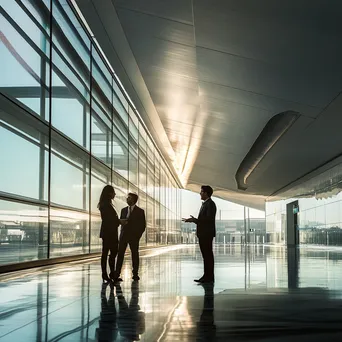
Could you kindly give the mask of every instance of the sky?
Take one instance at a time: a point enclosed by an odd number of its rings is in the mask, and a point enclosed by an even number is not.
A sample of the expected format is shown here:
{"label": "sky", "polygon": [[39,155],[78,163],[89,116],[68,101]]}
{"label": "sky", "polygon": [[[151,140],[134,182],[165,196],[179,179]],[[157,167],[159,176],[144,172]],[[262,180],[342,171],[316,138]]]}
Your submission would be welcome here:
{"label": "sky", "polygon": [[[244,219],[244,207],[240,205],[224,200],[217,198],[214,195],[212,198],[215,203],[217,207],[217,213],[216,220],[223,219],[221,220],[230,219]],[[197,217],[200,208],[202,203],[199,193],[194,192],[186,190],[182,190],[182,210],[181,214],[183,218],[187,218],[191,215]],[[250,218],[265,218],[265,213],[266,212],[250,208]]]}

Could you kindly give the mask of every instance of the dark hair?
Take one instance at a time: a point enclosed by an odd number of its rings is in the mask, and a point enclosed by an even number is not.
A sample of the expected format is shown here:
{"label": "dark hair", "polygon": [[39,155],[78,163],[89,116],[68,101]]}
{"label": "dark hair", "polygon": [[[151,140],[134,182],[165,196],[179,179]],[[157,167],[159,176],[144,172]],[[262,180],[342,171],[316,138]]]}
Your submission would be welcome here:
{"label": "dark hair", "polygon": [[135,193],[130,193],[132,192],[128,193],[128,195],[132,197],[135,202],[133,203],[137,203],[138,199],[138,195]]}
{"label": "dark hair", "polygon": [[211,197],[213,193],[213,190],[211,186],[207,185],[202,185],[201,188],[202,191],[208,194],[209,197]]}
{"label": "dark hair", "polygon": [[100,196],[99,202],[97,207],[100,209],[106,204],[111,202],[111,194],[113,194],[115,192],[113,186],[109,185],[106,185],[103,189]]}

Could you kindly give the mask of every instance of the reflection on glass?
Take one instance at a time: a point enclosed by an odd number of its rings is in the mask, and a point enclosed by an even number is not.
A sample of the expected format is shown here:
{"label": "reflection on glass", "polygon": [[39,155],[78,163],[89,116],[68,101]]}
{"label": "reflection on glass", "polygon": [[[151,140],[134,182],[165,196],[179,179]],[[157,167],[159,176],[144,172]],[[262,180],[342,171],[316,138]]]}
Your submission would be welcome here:
{"label": "reflection on glass", "polygon": [[99,214],[99,211],[97,207],[99,200],[101,192],[104,186],[111,183],[111,172],[110,168],[99,162],[93,157],[91,163],[92,168],[91,177],[91,212],[94,213]]}
{"label": "reflection on glass", "polygon": [[[0,39],[0,54],[1,58],[0,69],[0,87],[1,93],[5,94],[12,99],[18,100],[25,105],[24,107],[32,111],[44,119],[48,119],[48,105],[49,67],[47,60],[49,51],[48,22],[44,22],[43,26],[37,26],[31,19],[15,1],[5,1],[2,5],[7,17],[0,15],[1,28]],[[36,9],[40,14],[44,9],[45,5],[41,8]],[[32,7],[26,4],[31,12]],[[37,19],[41,18],[38,14]]]}
{"label": "reflection on glass", "polygon": [[100,234],[101,222],[101,216],[99,215],[92,215],[91,218],[91,227],[90,244],[91,244],[90,248],[90,252],[92,253],[97,252],[101,252],[102,250],[102,239],[100,239]]}
{"label": "reflection on glass", "polygon": [[89,155],[77,150],[75,146],[70,143],[65,139],[54,133],[52,144],[51,167],[51,199],[52,203],[64,205],[70,207],[87,210],[89,207]]}
{"label": "reflection on glass", "polygon": [[113,111],[112,106],[112,76],[101,59],[97,51],[93,48],[92,57],[92,113],[91,132],[92,154],[110,167],[112,167],[112,115]]}
{"label": "reflection on glass", "polygon": [[129,182],[135,185],[138,185],[138,149],[139,145],[138,141],[139,137],[138,126],[138,120],[136,116],[133,111],[130,111],[129,132],[130,130],[129,141]]}
{"label": "reflection on glass", "polygon": [[0,200],[0,265],[47,258],[47,237],[48,217],[47,208],[8,201]]}
{"label": "reflection on glass", "polygon": [[[40,221],[38,238],[20,233],[20,249],[28,245],[27,240],[34,241],[32,251],[23,253],[30,259],[47,257],[44,243],[50,244],[52,257],[100,251],[101,243],[99,236],[100,219],[97,203],[101,189],[108,183],[115,187],[117,194],[114,204],[118,213],[126,204],[127,191],[135,191],[140,197],[139,205],[145,210],[148,220],[148,243],[154,244],[179,241],[176,221],[180,215],[180,204],[176,206],[178,187],[145,128],[136,110],[128,101],[119,81],[80,22],[69,1],[51,0],[36,1],[2,1],[1,14],[0,53],[2,61],[0,68],[0,155],[1,162],[0,175],[0,200],[19,201],[22,205],[37,208],[53,207],[52,215],[45,218],[44,227]],[[6,222],[0,228],[6,244],[8,225],[17,226],[17,222]],[[25,260],[26,256],[22,255],[14,259],[9,255],[8,262]],[[163,239],[158,229],[163,229]],[[146,244],[146,235],[141,240]],[[47,235],[52,238],[46,242]]]}
{"label": "reflection on glass", "polygon": [[114,116],[115,124],[113,128],[113,147],[112,145],[113,153],[113,162],[115,171],[122,176],[128,179],[128,155],[129,157],[128,150],[128,128],[124,126],[120,119],[116,121]]}
{"label": "reflection on glass", "polygon": [[[47,201],[48,177],[48,150],[47,146],[48,142],[48,129],[44,124],[40,123],[34,118],[26,113],[22,110],[15,110],[15,106],[9,102],[6,98],[0,96],[0,104],[3,109],[0,113],[0,154],[2,166],[0,170],[0,191],[12,194],[43,201]],[[25,174],[22,173],[25,169]]]}
{"label": "reflection on glass", "polygon": [[[341,183],[342,175],[342,164],[338,164],[325,172],[314,177],[290,189],[279,196],[285,198],[272,202],[266,202],[266,217],[268,233],[272,236],[276,236],[280,222],[282,230],[286,229],[286,212],[283,210],[287,203],[298,200],[299,206],[299,211],[298,215],[299,219],[299,234],[300,244],[306,244],[329,245],[338,246],[342,245],[342,215],[341,217],[342,201]],[[283,242],[286,239],[284,235]]]}
{"label": "reflection on glass", "polygon": [[89,251],[89,215],[84,213],[73,211],[51,208],[50,215],[50,257],[59,257],[69,255],[74,255],[88,253]]}

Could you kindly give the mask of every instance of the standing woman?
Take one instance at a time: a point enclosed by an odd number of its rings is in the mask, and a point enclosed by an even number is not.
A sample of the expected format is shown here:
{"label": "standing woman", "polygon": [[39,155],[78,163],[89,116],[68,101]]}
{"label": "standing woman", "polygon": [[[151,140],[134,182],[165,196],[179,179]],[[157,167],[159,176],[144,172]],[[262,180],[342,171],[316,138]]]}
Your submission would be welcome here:
{"label": "standing woman", "polygon": [[[112,185],[107,185],[103,188],[98,205],[98,209],[100,210],[102,222],[101,227],[100,234],[100,238],[102,238],[102,252],[101,261],[102,277],[103,281],[110,281],[111,278],[114,278],[115,268],[114,270],[115,260],[118,250],[118,228],[120,224],[120,221],[116,212],[112,204],[112,200],[114,199],[116,194],[114,189]],[[109,261],[110,273],[108,278],[107,269],[107,259],[109,251],[110,251]]]}

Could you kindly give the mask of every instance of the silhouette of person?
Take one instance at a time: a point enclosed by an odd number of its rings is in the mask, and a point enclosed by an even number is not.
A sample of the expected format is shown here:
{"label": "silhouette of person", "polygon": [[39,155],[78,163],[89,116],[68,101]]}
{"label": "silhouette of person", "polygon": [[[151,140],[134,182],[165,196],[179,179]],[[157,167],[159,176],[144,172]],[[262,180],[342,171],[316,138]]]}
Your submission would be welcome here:
{"label": "silhouette of person", "polygon": [[115,281],[122,281],[120,275],[125,253],[128,243],[131,251],[132,262],[132,266],[133,280],[139,280],[139,242],[141,237],[144,232],[146,227],[146,223],[145,214],[144,210],[136,205],[138,199],[138,195],[134,193],[129,193],[127,197],[127,202],[128,206],[122,209],[120,217],[122,221],[126,220],[125,224],[122,225],[119,242],[119,247],[117,260],[116,267],[116,274]]}
{"label": "silhouette of person", "polygon": [[101,291],[101,310],[99,322],[99,328],[96,329],[96,340],[99,342],[111,342],[116,340],[118,333],[117,323],[116,322],[117,318],[117,314],[115,305],[114,286],[110,283],[110,294],[108,300],[106,296],[106,291],[108,283],[103,283]]}
{"label": "silhouette of person", "polygon": [[213,193],[213,189],[207,185],[202,185],[200,195],[203,202],[197,218],[192,216],[186,219],[185,218],[181,219],[185,222],[195,223],[197,227],[196,232],[199,242],[200,249],[202,254],[204,266],[204,273],[202,277],[193,281],[201,283],[207,283],[214,282],[214,266],[213,243],[213,239],[216,234],[216,227],[215,223],[216,211],[217,211],[215,203],[212,201],[211,197]]}
{"label": "silhouette of person", "polygon": [[139,300],[139,285],[138,281],[133,281],[131,287],[131,298],[129,304],[129,306],[123,294],[121,288],[119,284],[115,284],[116,289],[116,293],[119,305],[119,312],[117,320],[120,335],[129,341],[139,341],[141,336],[145,331],[145,312],[140,311]]}
{"label": "silhouette of person", "polygon": [[206,341],[215,341],[216,335],[216,326],[214,320],[214,293],[213,291],[214,287],[214,283],[201,283],[205,291],[204,298],[202,314],[201,314],[199,322],[197,322],[197,334],[200,339]]}
{"label": "silhouette of person", "polygon": [[[100,238],[102,238],[102,252],[101,261],[102,277],[103,281],[109,281],[114,278],[115,274],[115,259],[117,255],[118,251],[118,228],[120,224],[125,224],[125,220],[119,220],[117,213],[112,204],[112,200],[114,199],[116,194],[114,188],[110,185],[106,185],[103,189],[99,200],[98,207],[100,211],[102,221],[100,233]],[[107,259],[110,250],[109,262],[110,270],[109,278],[107,272]]]}

